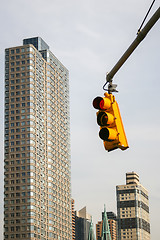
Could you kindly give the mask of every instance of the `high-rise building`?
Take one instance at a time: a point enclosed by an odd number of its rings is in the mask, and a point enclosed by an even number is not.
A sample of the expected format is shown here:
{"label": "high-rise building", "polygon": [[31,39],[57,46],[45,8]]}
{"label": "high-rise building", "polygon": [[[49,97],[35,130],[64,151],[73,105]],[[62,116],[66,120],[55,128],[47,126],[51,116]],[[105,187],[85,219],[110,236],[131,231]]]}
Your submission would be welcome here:
{"label": "high-rise building", "polygon": [[[113,240],[117,240],[117,218],[115,213],[111,212],[108,212],[106,213],[109,227],[111,238]],[[102,233],[102,229],[104,216],[104,212],[102,212],[102,221],[98,221],[98,223],[96,225],[96,238],[97,240],[101,240]]]}
{"label": "high-rise building", "polygon": [[78,240],[88,240],[89,233],[90,229],[91,221],[91,215],[87,213],[86,208],[85,206],[84,208],[80,209],[82,210],[76,211],[75,222],[75,239]]}
{"label": "high-rise building", "polygon": [[139,182],[139,177],[137,173],[133,172],[128,172],[130,173],[126,173],[126,184],[124,185],[119,185],[116,187],[117,199],[117,206],[118,228],[118,239],[120,240],[124,240],[128,239],[133,240],[150,240],[150,230],[149,211],[148,192]]}
{"label": "high-rise building", "polygon": [[70,129],[69,106],[69,75],[68,71],[49,49],[49,47],[39,36],[34,38],[24,39],[22,46],[13,47],[5,49],[5,150],[4,169],[5,173],[4,184],[4,189],[5,193],[4,200],[4,239],[46,240],[57,239],[66,240],[71,239],[72,234],[71,223],[71,192],[70,169]]}

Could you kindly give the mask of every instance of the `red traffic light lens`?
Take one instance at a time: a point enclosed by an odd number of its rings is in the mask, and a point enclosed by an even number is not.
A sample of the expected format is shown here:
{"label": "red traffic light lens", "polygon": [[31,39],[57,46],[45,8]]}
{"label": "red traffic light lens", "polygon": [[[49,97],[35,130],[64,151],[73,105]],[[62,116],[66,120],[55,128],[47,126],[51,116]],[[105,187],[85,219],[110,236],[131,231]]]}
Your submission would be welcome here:
{"label": "red traffic light lens", "polygon": [[93,107],[96,109],[103,109],[104,103],[104,101],[102,97],[96,97],[93,101]]}
{"label": "red traffic light lens", "polygon": [[104,105],[104,100],[102,99],[99,104],[100,109],[103,109]]}

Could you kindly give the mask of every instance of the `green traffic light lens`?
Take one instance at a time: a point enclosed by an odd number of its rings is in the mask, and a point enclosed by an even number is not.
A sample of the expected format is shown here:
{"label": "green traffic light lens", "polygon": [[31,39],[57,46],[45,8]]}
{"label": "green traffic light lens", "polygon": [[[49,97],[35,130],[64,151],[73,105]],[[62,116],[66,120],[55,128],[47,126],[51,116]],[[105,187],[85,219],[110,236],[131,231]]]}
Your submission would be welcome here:
{"label": "green traffic light lens", "polygon": [[102,128],[99,133],[100,138],[105,141],[107,141],[109,137],[109,130],[106,128]]}

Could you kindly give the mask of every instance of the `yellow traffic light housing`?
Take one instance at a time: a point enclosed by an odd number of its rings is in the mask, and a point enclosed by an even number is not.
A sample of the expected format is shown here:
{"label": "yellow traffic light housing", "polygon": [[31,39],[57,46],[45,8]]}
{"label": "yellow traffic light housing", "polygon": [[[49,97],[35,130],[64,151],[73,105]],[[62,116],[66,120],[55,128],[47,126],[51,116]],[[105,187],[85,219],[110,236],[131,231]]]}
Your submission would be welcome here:
{"label": "yellow traffic light housing", "polygon": [[104,142],[104,146],[107,151],[111,151],[115,149],[120,148],[121,150],[125,150],[129,147],[128,144],[124,129],[122,120],[117,102],[116,103],[115,98],[112,94],[104,93],[105,97],[96,97],[93,101],[93,107],[100,110],[97,113],[97,122],[100,127],[99,135],[100,137]]}

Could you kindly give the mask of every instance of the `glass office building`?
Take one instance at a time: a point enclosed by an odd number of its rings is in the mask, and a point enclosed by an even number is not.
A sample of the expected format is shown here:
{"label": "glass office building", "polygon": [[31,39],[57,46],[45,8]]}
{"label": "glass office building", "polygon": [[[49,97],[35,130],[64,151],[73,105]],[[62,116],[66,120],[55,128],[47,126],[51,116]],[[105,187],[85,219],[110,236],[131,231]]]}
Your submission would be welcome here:
{"label": "glass office building", "polygon": [[67,240],[71,239],[71,195],[70,162],[70,129],[69,106],[69,75],[68,71],[49,49],[49,46],[39,37],[23,39],[23,45],[5,49],[5,141],[4,172],[4,239],[32,239],[51,240],[55,239]]}

